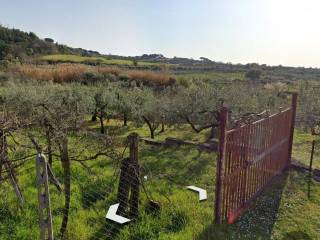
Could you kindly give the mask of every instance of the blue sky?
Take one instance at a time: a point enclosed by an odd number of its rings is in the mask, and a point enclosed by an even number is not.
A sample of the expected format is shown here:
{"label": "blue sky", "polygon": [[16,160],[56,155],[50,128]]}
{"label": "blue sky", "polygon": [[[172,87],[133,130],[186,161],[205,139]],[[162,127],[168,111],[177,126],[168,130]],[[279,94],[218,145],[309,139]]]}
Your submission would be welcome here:
{"label": "blue sky", "polygon": [[255,62],[273,65],[311,66],[320,67],[320,33],[319,29],[320,19],[320,1],[316,0],[190,0],[59,0],[52,1],[36,0],[0,0],[0,23],[6,26],[18,28],[27,31],[33,31],[41,37],[51,37],[57,41],[75,47],[80,47],[99,51],[103,53],[108,53],[124,55],[140,55],[144,53],[160,53],[170,57],[176,56],[198,58],[202,56],[217,61],[240,63],[250,63]]}

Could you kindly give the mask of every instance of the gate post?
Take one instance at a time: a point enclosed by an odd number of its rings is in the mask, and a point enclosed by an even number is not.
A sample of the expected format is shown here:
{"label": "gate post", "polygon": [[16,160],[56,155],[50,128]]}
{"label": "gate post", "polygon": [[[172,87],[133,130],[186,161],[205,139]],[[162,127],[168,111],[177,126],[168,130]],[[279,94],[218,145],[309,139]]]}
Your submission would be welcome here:
{"label": "gate post", "polygon": [[218,157],[217,161],[216,176],[215,200],[215,222],[217,223],[221,223],[222,221],[222,190],[223,178],[224,172],[223,165],[225,161],[226,147],[226,135],[228,116],[228,109],[225,107],[223,107],[220,112],[220,121],[219,138]]}
{"label": "gate post", "polygon": [[52,217],[50,205],[50,198],[48,182],[48,173],[47,162],[45,158],[45,156],[40,153],[38,153],[36,159],[37,184],[38,192],[39,213],[40,235],[40,240],[52,240],[54,239],[53,234],[52,221]]}
{"label": "gate post", "polygon": [[293,91],[292,96],[291,108],[292,110],[291,126],[290,130],[289,145],[288,160],[287,167],[288,169],[291,164],[291,161],[292,149],[294,133],[295,125],[296,111],[297,105],[297,101],[298,93],[294,92]]}

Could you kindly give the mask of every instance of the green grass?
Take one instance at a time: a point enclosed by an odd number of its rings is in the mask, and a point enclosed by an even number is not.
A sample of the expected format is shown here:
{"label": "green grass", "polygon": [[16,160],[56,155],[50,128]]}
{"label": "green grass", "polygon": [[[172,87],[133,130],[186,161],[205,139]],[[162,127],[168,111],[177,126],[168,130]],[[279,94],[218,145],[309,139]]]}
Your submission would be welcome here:
{"label": "green grass", "polygon": [[[155,132],[155,139],[163,141],[168,137],[173,137],[182,139],[202,142],[206,140],[206,136],[209,132],[209,130],[205,130],[199,134],[192,130],[189,125],[181,125],[177,126],[165,126],[165,132],[163,133],[160,132],[161,128],[160,125]],[[146,124],[142,126],[137,126],[130,122],[129,122],[127,127],[123,127],[122,121],[118,120],[111,119],[111,120],[103,122],[111,135],[114,135],[120,138],[125,138],[129,134],[133,132],[137,132],[141,137],[150,137],[150,133],[148,128]],[[99,122],[89,122],[89,126],[93,129],[99,130],[100,126]]]}
{"label": "green grass", "polygon": [[320,152],[319,137],[315,137],[308,133],[303,132],[298,130],[295,131],[295,132],[293,148],[293,158],[300,162],[301,162],[309,167],[312,144],[312,141],[315,140],[317,141],[315,146],[315,150],[313,163],[313,167],[316,168],[320,169]]}
{"label": "green grass", "polygon": [[220,81],[224,83],[228,83],[228,81],[240,80],[244,80],[244,73],[240,73],[221,72],[217,72],[211,71],[209,72],[189,73],[187,73],[177,74],[177,78],[178,80],[185,79],[205,80],[211,80]]}
{"label": "green grass", "polygon": [[[112,65],[122,65],[133,66],[133,61],[129,60],[117,59],[111,59],[104,57],[87,57],[76,55],[67,55],[69,54],[64,55],[60,54],[55,54],[57,55],[48,55],[40,57],[41,60],[47,61],[58,62],[79,63],[84,63],[89,61],[94,62],[99,62],[103,64]],[[159,64],[157,63],[142,61],[138,61],[138,66],[159,66]]]}
{"label": "green grass", "polygon": [[[192,239],[200,240],[215,239],[307,239],[307,235],[312,239],[319,239],[320,233],[320,184],[310,180],[307,175],[291,170],[289,174],[277,180],[257,201],[256,205],[234,225],[216,225],[212,223],[214,214],[213,209],[215,184],[216,154],[200,152],[191,146],[185,146],[169,148],[159,148],[146,145],[141,142],[139,150],[139,159],[141,166],[141,175],[149,177],[143,182],[149,197],[161,204],[161,212],[157,215],[145,213],[148,197],[141,188],[140,216],[138,220],[125,226],[120,226],[105,220],[106,212],[110,205],[116,203],[117,181],[111,181],[116,166],[110,159],[102,157],[88,163],[92,172],[88,172],[78,163],[72,161],[72,192],[70,218],[68,233],[68,239],[95,239],[136,240],[159,239],[185,240]],[[9,183],[2,184],[0,190],[0,240],[19,239],[38,239],[39,230],[38,225],[36,178],[33,158],[21,170],[19,180],[26,202],[25,206],[20,210],[12,189]],[[124,140],[129,133],[135,131],[142,136],[149,136],[148,129],[144,126],[137,128],[130,123],[128,127],[122,127],[120,121],[112,120],[106,123],[109,133],[115,134],[119,140]],[[167,137],[173,137],[201,141],[205,140],[205,134],[196,134],[187,126],[170,127],[163,133],[157,134],[156,138],[161,140]],[[50,188],[54,228],[56,236],[61,223],[64,198],[51,184]],[[92,155],[94,147],[85,147],[93,140],[88,137],[79,142],[74,136],[70,136],[70,153],[76,155],[77,151],[84,149],[82,155]],[[189,185],[194,185],[207,189],[208,193],[208,200],[200,203],[196,194],[184,188]],[[54,170],[58,178],[62,180],[63,175],[59,160],[54,158]],[[298,132],[294,138],[299,143],[304,142],[305,136]],[[98,130],[98,123],[90,123],[90,128]],[[22,136],[16,136],[19,140],[23,141]],[[122,151],[124,147],[120,146],[117,150]]]}

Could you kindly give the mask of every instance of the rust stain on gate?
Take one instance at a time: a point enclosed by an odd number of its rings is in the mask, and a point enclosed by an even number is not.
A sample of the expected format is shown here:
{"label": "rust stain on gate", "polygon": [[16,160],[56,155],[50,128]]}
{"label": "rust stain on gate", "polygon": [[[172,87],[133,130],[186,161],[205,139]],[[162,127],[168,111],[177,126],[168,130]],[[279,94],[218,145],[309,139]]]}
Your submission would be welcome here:
{"label": "rust stain on gate", "polygon": [[292,94],[292,103],[291,107],[276,114],[261,119],[255,122],[250,123],[227,130],[228,114],[228,110],[223,108],[220,115],[221,119],[218,160],[217,164],[215,214],[215,221],[219,223],[226,219],[229,223],[233,223],[249,208],[251,204],[256,198],[276,176],[280,175],[290,166],[297,99],[297,94]]}

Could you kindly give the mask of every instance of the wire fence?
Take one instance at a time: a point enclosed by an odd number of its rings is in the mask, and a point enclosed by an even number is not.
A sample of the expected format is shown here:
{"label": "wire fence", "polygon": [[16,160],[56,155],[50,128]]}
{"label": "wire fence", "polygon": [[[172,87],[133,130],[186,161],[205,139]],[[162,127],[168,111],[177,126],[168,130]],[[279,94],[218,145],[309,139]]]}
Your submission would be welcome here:
{"label": "wire fence", "polygon": [[[18,153],[3,140],[1,147],[0,208],[0,233],[3,239],[91,239],[110,239],[114,240],[127,239],[166,239],[173,236],[178,239],[195,239],[205,226],[211,225],[218,213],[230,219],[230,212],[240,210],[249,198],[257,192],[256,188],[246,195],[241,192],[248,184],[243,181],[252,179],[243,173],[247,166],[243,163],[250,161],[252,166],[257,166],[256,162],[263,162],[267,158],[273,172],[275,165],[270,161],[270,154],[266,152],[274,142],[282,132],[282,126],[295,114],[284,111],[276,116],[284,116],[279,126],[276,125],[278,118],[269,127],[270,120],[265,128],[259,122],[252,125],[257,125],[257,131],[250,131],[245,127],[240,127],[240,135],[233,135],[234,130],[226,130],[226,119],[219,127],[227,133],[225,147],[222,140],[223,136],[220,130],[219,157],[217,163],[215,153],[205,151],[193,146],[156,146],[145,144],[136,133],[131,133],[124,142],[115,141],[105,135],[88,135],[88,145],[84,138],[77,136],[72,148],[65,145],[58,145],[57,153],[42,149],[32,137],[33,148],[27,147],[28,150]],[[266,171],[265,163],[262,168],[251,167],[255,171],[254,182],[259,183],[259,174]],[[292,135],[286,142],[284,156],[291,152]],[[232,146],[246,144],[245,149],[251,149],[246,156],[239,147],[234,150]],[[88,157],[88,147],[93,149],[94,154]],[[49,164],[44,155],[51,155]],[[260,190],[269,178],[258,186]],[[284,135],[288,135],[289,128],[285,128]],[[225,166],[226,172],[221,172],[221,166]],[[58,143],[68,143],[67,139]],[[222,192],[224,198],[218,199]],[[222,182],[219,176],[226,178]],[[225,186],[232,181],[232,186]],[[221,152],[229,154],[224,157]],[[201,203],[201,199],[208,200]],[[103,150],[98,150],[102,146]]]}
{"label": "wire fence", "polygon": [[[154,239],[163,234],[176,234],[187,226],[192,215],[197,216],[197,212],[191,212],[190,206],[198,202],[197,194],[189,192],[185,187],[195,184],[206,189],[209,193],[209,197],[213,202],[214,179],[210,173],[215,167],[215,158],[213,154],[203,153],[196,149],[186,148],[179,152],[177,148],[160,148],[140,143],[137,135],[130,135],[116,159],[101,158],[91,161],[89,167],[85,168],[80,164],[72,164],[70,174],[66,177],[59,161],[54,161],[52,168],[55,175],[53,180],[49,175],[47,169],[39,175],[39,169],[36,154],[32,154],[23,164],[15,163],[15,173],[25,201],[23,205],[19,203],[12,189],[12,185],[6,177],[7,173],[3,170],[0,185],[0,210],[3,218],[0,222],[1,236],[8,236],[7,240],[22,235],[27,239]],[[117,211],[113,214],[130,220],[129,224],[121,224],[113,219],[107,219],[106,215],[114,204],[119,204]],[[208,212],[212,205],[208,202],[202,205],[206,210],[208,215],[213,218],[212,212]],[[67,219],[66,231],[61,230],[65,219]],[[70,187],[70,192],[66,191],[66,185],[69,181]],[[46,191],[45,182],[42,177],[46,177],[48,186]],[[59,183],[62,187],[62,191],[59,191]],[[41,213],[41,209],[46,209],[45,213]],[[42,185],[45,190],[39,190]],[[44,160],[47,167],[50,165]],[[44,198],[49,193],[49,198]],[[49,211],[46,206],[50,206]],[[14,232],[13,236],[10,232]]]}

